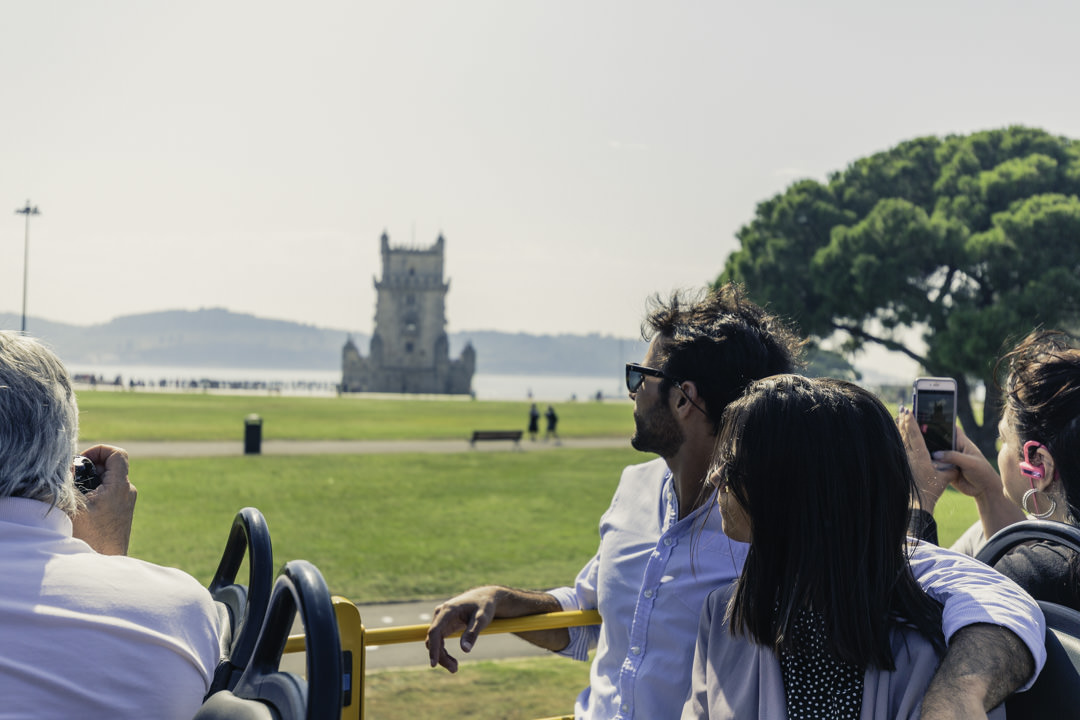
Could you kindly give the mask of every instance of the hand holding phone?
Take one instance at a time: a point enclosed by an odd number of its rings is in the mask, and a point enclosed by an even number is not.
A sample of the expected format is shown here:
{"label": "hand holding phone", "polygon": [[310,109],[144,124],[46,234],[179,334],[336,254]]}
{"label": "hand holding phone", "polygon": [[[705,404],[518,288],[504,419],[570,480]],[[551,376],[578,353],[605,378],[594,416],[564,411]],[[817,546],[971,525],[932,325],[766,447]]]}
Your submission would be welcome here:
{"label": "hand holding phone", "polygon": [[920,377],[915,380],[913,395],[913,413],[930,454],[938,451],[955,449],[956,406],[957,390],[956,382],[953,378],[930,377]]}

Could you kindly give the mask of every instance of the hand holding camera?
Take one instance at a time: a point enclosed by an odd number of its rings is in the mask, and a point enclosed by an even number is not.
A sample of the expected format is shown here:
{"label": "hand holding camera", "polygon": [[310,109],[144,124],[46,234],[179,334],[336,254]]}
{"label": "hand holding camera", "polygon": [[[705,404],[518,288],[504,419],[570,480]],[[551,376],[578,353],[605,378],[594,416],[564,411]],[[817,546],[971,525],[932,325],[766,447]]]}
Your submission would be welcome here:
{"label": "hand holding camera", "polygon": [[[128,479],[129,464],[126,451],[113,446],[99,445],[87,450],[83,456],[88,463],[74,462],[77,476],[81,469],[85,486],[85,506],[72,519],[74,536],[83,540],[101,554],[122,555],[127,553],[137,492]],[[90,473],[97,477],[91,480]]]}
{"label": "hand holding camera", "polygon": [[101,479],[92,461],[84,456],[80,455],[74,457],[73,461],[74,471],[74,480],[77,488],[84,494],[85,494],[101,485]]}

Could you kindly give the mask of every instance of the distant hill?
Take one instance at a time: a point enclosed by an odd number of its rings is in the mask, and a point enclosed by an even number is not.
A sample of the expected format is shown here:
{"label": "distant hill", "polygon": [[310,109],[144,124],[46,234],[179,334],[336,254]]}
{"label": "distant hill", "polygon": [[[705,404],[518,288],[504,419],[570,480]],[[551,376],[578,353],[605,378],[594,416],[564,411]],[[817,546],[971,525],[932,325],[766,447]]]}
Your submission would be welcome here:
{"label": "distant hill", "polygon": [[[89,326],[70,325],[34,318],[26,320],[29,333],[47,342],[67,364],[243,368],[257,369],[340,370],[342,347],[350,334],[365,356],[370,342],[368,335],[292,322],[262,318],[215,308],[195,311],[167,311],[119,317],[107,323]],[[622,339],[604,335],[533,335],[486,330],[450,333],[450,355],[457,358],[467,341],[477,350],[477,372],[498,374],[610,375],[613,367],[643,358],[647,345],[639,339]],[[0,313],[0,329],[19,329],[22,316]]]}
{"label": "distant hill", "polygon": [[[340,371],[343,346],[350,334],[363,354],[368,354],[370,335],[232,312],[221,308],[192,311],[167,311],[119,317],[105,324],[77,326],[28,317],[28,331],[51,346],[68,365],[101,365]],[[609,376],[624,363],[642,360],[648,345],[639,338],[618,338],[606,335],[538,335],[481,330],[450,333],[450,357],[457,358],[468,341],[477,351],[477,371],[486,374],[515,374],[581,376]],[[835,353],[811,353],[809,374],[853,378],[859,376],[847,361]],[[0,329],[19,329],[22,316],[0,313]],[[882,382],[870,372],[864,380]]]}

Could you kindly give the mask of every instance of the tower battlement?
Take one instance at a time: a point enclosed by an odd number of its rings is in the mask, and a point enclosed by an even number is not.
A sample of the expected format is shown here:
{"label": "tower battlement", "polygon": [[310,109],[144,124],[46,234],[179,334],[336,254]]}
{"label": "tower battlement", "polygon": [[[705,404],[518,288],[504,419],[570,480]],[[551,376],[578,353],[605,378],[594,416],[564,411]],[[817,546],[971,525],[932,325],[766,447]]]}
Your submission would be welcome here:
{"label": "tower battlement", "polygon": [[475,350],[468,344],[459,359],[450,361],[445,314],[445,300],[450,284],[444,280],[445,238],[440,234],[434,244],[427,248],[391,247],[388,234],[384,232],[380,238],[382,275],[373,279],[377,294],[374,332],[367,357],[362,356],[350,337],[344,346],[342,390],[346,392],[386,392],[452,394],[469,394],[475,368]]}

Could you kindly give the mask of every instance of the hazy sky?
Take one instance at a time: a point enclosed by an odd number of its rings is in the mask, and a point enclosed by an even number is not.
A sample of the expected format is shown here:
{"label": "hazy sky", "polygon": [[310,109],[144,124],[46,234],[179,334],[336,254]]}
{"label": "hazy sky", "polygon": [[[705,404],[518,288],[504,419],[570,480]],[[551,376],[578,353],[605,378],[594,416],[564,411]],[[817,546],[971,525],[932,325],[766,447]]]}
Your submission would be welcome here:
{"label": "hazy sky", "polygon": [[846,2],[408,1],[0,1],[0,200],[9,207],[0,229],[0,312],[21,312],[24,218],[12,212],[29,198],[44,213],[31,221],[28,313],[49,319],[86,325],[146,311],[214,307],[360,332],[371,331],[380,234],[386,229],[394,244],[429,246],[441,230],[447,240],[448,329],[636,335],[647,294],[710,282],[735,246],[734,233],[753,216],[755,205],[801,177],[821,177],[860,157],[920,135],[969,132],[1021,123],[1080,138],[1080,102],[1076,40],[1080,3],[971,1]]}

